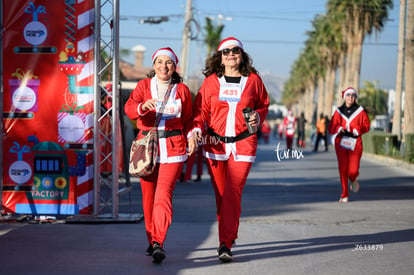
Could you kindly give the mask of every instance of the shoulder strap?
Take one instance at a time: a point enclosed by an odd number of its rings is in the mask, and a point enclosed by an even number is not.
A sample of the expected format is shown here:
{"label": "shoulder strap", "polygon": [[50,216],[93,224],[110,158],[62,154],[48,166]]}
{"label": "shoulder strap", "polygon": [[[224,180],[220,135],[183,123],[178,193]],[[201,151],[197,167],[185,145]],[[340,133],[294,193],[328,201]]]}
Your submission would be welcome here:
{"label": "shoulder strap", "polygon": [[159,123],[161,119],[163,112],[168,101],[169,97],[171,93],[172,87],[173,89],[174,84],[170,84],[165,94],[164,99],[161,105],[158,113],[157,114],[155,122],[155,127],[158,126]]}

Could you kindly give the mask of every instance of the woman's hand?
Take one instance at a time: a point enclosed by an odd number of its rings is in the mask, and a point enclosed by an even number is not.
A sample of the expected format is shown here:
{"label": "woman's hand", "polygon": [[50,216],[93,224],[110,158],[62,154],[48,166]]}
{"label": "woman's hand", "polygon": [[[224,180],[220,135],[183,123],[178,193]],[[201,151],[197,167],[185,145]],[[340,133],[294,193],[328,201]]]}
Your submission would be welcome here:
{"label": "woman's hand", "polygon": [[196,142],[196,147],[197,145],[197,144],[202,142],[202,137],[201,132],[197,131],[193,131],[192,136],[193,134],[193,138]]}
{"label": "woman's hand", "polygon": [[151,99],[147,100],[144,104],[143,103],[141,108],[145,113],[145,111],[152,110],[156,108],[156,99]]}
{"label": "woman's hand", "polygon": [[254,127],[259,126],[258,123],[258,113],[255,111],[253,111],[250,116],[249,123],[250,125]]}
{"label": "woman's hand", "polygon": [[195,139],[196,138],[190,137],[188,140],[188,156],[190,156],[194,154],[197,148],[197,143]]}

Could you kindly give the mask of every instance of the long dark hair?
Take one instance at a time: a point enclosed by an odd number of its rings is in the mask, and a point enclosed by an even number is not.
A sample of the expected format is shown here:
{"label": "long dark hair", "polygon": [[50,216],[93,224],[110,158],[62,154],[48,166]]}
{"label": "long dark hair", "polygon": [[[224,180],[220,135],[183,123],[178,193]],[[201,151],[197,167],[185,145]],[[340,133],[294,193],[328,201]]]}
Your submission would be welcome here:
{"label": "long dark hair", "polygon": [[[174,84],[181,83],[182,81],[182,77],[175,71],[174,71],[171,77],[171,83]],[[148,78],[151,78],[155,76],[156,75],[155,70],[151,70],[147,75]]]}
{"label": "long dark hair", "polygon": [[[222,52],[220,51],[215,52],[211,57],[207,58],[204,70],[203,69],[203,74],[207,77],[213,74],[215,74],[219,77],[223,77],[225,68],[222,64]],[[256,69],[252,66],[252,60],[248,54],[241,49],[242,61],[239,68],[239,72],[244,76],[248,76],[250,74],[248,73],[253,73],[257,74],[258,73]]]}

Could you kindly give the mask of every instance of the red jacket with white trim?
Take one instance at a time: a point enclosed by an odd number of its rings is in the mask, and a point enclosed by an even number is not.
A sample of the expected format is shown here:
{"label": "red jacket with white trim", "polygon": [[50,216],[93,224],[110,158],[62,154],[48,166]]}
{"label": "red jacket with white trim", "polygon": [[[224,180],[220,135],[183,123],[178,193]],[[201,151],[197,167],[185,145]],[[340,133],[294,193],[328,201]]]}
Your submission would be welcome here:
{"label": "red jacket with white trim", "polygon": [[[162,118],[158,126],[158,130],[182,130],[184,134],[165,138],[159,138],[159,152],[160,162],[164,163],[169,162],[181,162],[187,160],[186,148],[187,144],[187,140],[186,136],[191,124],[192,110],[192,99],[191,94],[187,86],[182,83],[177,83],[172,90],[166,107],[163,113]],[[156,117],[156,111],[154,110],[143,112],[141,108],[142,104],[148,100],[153,98],[162,103],[163,98],[157,98],[156,83],[156,77],[142,80],[138,82],[136,87],[131,93],[129,98],[124,107],[125,113],[129,118],[136,121],[137,127],[140,131],[138,137],[143,137],[142,132],[150,130],[154,126]]]}
{"label": "red jacket with white trim", "polygon": [[[357,143],[362,145],[361,135],[369,131],[370,127],[370,123],[369,118],[366,112],[362,106],[358,106],[354,109],[350,115],[346,115],[343,110],[343,106],[336,109],[330,122],[328,128],[329,133],[333,135],[341,133],[342,129],[346,130],[347,132],[352,134],[353,136],[357,138]],[[340,141],[340,134],[336,138],[336,142]]]}
{"label": "red jacket with white trim", "polygon": [[[247,130],[246,124],[242,110],[246,107],[251,107],[254,111],[258,113],[260,125],[264,122],[268,113],[269,99],[267,91],[260,77],[256,74],[251,73],[248,77],[241,77],[241,91],[240,102],[219,100],[220,82],[225,83],[224,77],[219,79],[215,74],[211,75],[205,79],[196,97],[194,104],[194,112],[193,123],[194,129],[205,129],[204,125],[212,130],[217,134],[221,136],[236,136]],[[232,152],[235,160],[254,162],[257,148],[257,135],[255,134],[237,142],[233,143],[224,143],[220,142],[215,138],[206,133],[203,137],[203,143],[204,155],[208,158],[220,160],[227,160]]]}

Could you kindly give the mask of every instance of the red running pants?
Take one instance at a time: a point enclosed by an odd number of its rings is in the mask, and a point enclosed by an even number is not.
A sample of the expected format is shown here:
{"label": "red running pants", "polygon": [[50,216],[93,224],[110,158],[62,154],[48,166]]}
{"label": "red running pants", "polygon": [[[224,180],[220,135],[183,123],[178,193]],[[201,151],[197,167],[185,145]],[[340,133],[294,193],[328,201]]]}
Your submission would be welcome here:
{"label": "red running pants", "polygon": [[148,240],[150,244],[157,242],[163,246],[169,226],[171,225],[173,212],[172,203],[173,192],[174,188],[182,169],[183,163],[175,163],[157,164],[154,171],[151,175],[140,178],[145,226]]}
{"label": "red running pants", "polygon": [[220,161],[207,159],[208,167],[215,193],[216,201],[219,236],[219,244],[225,243],[228,248],[231,248],[233,242],[238,236],[239,220],[241,213],[241,202],[242,192],[246,182],[252,163],[248,162],[234,161],[232,154],[228,161]]}
{"label": "red running pants", "polygon": [[341,199],[349,196],[348,180],[352,181],[351,182],[356,180],[359,174],[360,161],[362,154],[362,144],[358,143],[353,151],[343,148],[339,143],[339,141],[335,141],[335,148],[337,156],[339,174],[342,187]]}

